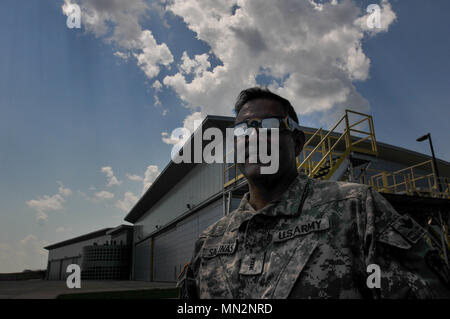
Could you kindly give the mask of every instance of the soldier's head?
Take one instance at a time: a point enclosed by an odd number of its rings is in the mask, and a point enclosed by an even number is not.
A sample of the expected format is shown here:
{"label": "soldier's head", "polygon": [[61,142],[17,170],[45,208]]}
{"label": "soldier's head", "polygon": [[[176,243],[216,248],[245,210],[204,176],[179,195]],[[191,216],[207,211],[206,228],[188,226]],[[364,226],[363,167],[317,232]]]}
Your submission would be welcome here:
{"label": "soldier's head", "polygon": [[[265,183],[270,182],[276,183],[280,179],[289,175],[297,173],[296,158],[302,150],[305,139],[303,132],[299,128],[297,114],[289,101],[275,94],[264,88],[254,87],[242,91],[239,95],[235,104],[236,119],[235,120],[235,127],[241,125],[246,126],[252,126],[252,123],[256,123],[255,127],[264,127],[262,119],[271,119],[264,122],[266,127],[274,127],[279,125],[279,141],[278,145],[279,157],[279,166],[277,171],[273,174],[261,174],[261,167],[269,164],[262,164],[259,159],[257,163],[249,163],[248,144],[249,139],[246,135],[246,154],[245,163],[238,165],[239,169],[250,182],[256,183],[261,182]],[[268,130],[267,147],[273,153],[270,149],[271,143],[270,129]]]}

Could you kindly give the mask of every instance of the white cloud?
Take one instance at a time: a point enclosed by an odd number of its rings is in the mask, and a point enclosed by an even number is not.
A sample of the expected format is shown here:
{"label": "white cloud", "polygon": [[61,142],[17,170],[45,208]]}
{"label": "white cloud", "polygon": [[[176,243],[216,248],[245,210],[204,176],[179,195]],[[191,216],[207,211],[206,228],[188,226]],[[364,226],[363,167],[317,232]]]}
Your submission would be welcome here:
{"label": "white cloud", "polygon": [[[162,91],[162,87],[163,87],[160,81],[156,80],[155,80],[152,85],[153,90],[154,88],[154,92],[153,96],[155,101],[154,105],[157,106],[155,107],[162,106],[162,104],[159,98],[158,93]],[[163,109],[162,115],[165,116],[167,112],[167,109]]]}
{"label": "white cloud", "polygon": [[138,197],[131,192],[126,192],[124,195],[124,199],[121,200],[117,200],[115,206],[124,212],[128,212],[136,203],[138,201]]}
{"label": "white cloud", "polygon": [[185,132],[187,133],[189,132],[188,136],[182,135],[178,136],[172,132],[169,137],[169,135],[166,131],[161,133],[162,139],[163,142],[170,145],[176,144],[190,137],[190,136],[198,127],[205,117],[201,112],[194,112],[186,117],[183,122],[183,128],[188,130]]}
{"label": "white cloud", "polygon": [[[354,82],[368,79],[371,61],[363,52],[362,41],[382,32],[387,32],[397,17],[388,0],[381,0],[381,28],[370,29],[367,25],[368,12],[355,1],[274,0],[224,0],[220,1],[200,0],[162,0],[149,4],[144,0],[79,0],[82,11],[82,23],[87,31],[115,46],[115,55],[123,59],[134,57],[138,65],[150,80],[155,78],[163,68],[169,69],[174,60],[172,53],[165,43],[158,43],[150,30],[144,30],[140,22],[148,17],[147,12],[154,9],[163,17],[163,10],[180,17],[195,34],[196,38],[208,44],[211,49],[207,52],[191,56],[185,50],[178,64],[178,72],[165,76],[161,83],[157,81],[151,86],[155,91],[155,105],[160,107],[161,101],[157,95],[163,85],[174,90],[183,103],[193,112],[204,114],[231,115],[235,98],[242,89],[256,85],[258,75],[264,75],[271,79],[270,89],[290,100],[300,115],[321,112],[323,118],[333,122],[336,116],[341,116],[344,108],[368,112],[370,103],[355,89]],[[174,144],[177,139],[163,131],[162,138],[165,143]],[[213,54],[221,63],[212,68],[210,63]],[[72,0],[65,0],[66,6]],[[168,109],[163,109],[164,116]]]}
{"label": "white cloud", "polygon": [[60,233],[64,233],[71,232],[72,230],[72,228],[68,227],[70,228],[68,228],[61,226],[59,227],[57,227],[55,231],[55,232]]}
{"label": "white cloud", "polygon": [[212,66],[208,60],[209,56],[208,54],[195,55],[194,59],[190,59],[186,51],[184,51],[181,59],[183,63],[179,66],[179,70],[184,74],[195,74],[196,76],[200,76],[202,75],[204,71],[205,71]]}
{"label": "white cloud", "polygon": [[52,195],[45,195],[36,199],[26,201],[26,204],[30,207],[36,210],[36,219],[39,221],[46,221],[48,218],[48,214],[45,212],[52,211],[64,210],[63,204],[65,201],[64,197],[70,196],[73,192],[68,188],[64,188],[64,186],[61,182],[57,182],[58,186],[58,194]]}
{"label": "white cloud", "polygon": [[139,176],[140,175],[130,174],[126,174],[127,178],[132,181],[136,181],[141,182],[143,181],[143,177]]}
{"label": "white cloud", "polygon": [[56,194],[52,196],[44,195],[43,197],[36,200],[30,200],[26,202],[28,206],[29,206],[39,211],[50,211],[59,210],[63,209],[62,203],[64,202],[64,198],[60,195]]}
{"label": "white cloud", "polygon": [[380,4],[380,27],[370,28],[366,20],[372,15],[369,11],[363,16],[355,20],[355,25],[371,35],[374,35],[381,32],[387,32],[390,26],[397,18],[395,13],[392,9],[392,7],[388,0],[382,0]]}
{"label": "white cloud", "polygon": [[[115,51],[114,55],[122,59],[127,60],[132,56],[137,59],[137,64],[145,73],[150,78],[156,77],[159,74],[161,66],[168,67],[173,61],[173,57],[169,49],[165,43],[158,44],[150,30],[143,30],[140,23],[147,15],[150,8],[148,2],[144,0],[80,0],[78,2],[81,9],[81,22],[87,32],[93,34],[99,38],[103,38],[106,43],[110,43],[120,50]],[[73,0],[66,0],[62,7],[63,14],[69,15],[70,11],[68,9]]]}
{"label": "white cloud", "polygon": [[65,197],[69,196],[73,193],[72,192],[69,188],[64,188],[64,186],[61,182],[57,182],[58,186],[59,186],[58,189],[59,194],[60,194]]}
{"label": "white cloud", "polygon": [[159,175],[160,173],[158,169],[158,166],[154,165],[149,165],[146,170],[143,181],[144,187],[143,192],[149,188]]}
{"label": "white cloud", "polygon": [[142,182],[143,186],[143,191],[142,189],[143,194],[152,184],[156,179],[159,176],[160,172],[157,165],[149,165],[146,170],[143,177],[133,174],[127,174],[128,178],[133,181]]}
{"label": "white cloud", "polygon": [[152,85],[152,86],[155,90],[156,91],[158,92],[161,91],[162,88],[162,84],[159,82],[161,81],[155,80]]}
{"label": "white cloud", "polygon": [[103,190],[103,191],[98,192],[94,195],[97,200],[103,200],[110,199],[114,198],[114,194],[110,192],[106,191]]}
{"label": "white cloud", "polygon": [[143,70],[147,77],[151,79],[155,77],[159,74],[160,69],[160,65],[169,66],[173,61],[173,57],[170,51],[165,43],[157,44],[150,30],[143,30],[139,40],[142,42],[141,53],[135,53],[134,55],[137,60],[137,65]]}
{"label": "white cloud", "polygon": [[47,251],[43,249],[48,243],[40,240],[34,235],[30,234],[18,242],[10,243],[0,243],[0,273],[15,272],[20,272],[26,269],[35,270],[46,268],[47,258]]}
{"label": "white cloud", "polygon": [[106,166],[101,168],[101,172],[105,173],[107,177],[107,185],[105,186],[110,187],[115,185],[119,185],[123,182],[121,181],[119,181],[114,175],[114,173],[112,167],[108,166]]}
{"label": "white cloud", "polygon": [[[353,81],[368,79],[370,60],[363,52],[361,43],[365,35],[387,31],[396,17],[388,1],[382,1],[382,29],[368,30],[362,22],[367,15],[364,8],[360,8],[351,0],[317,3],[311,0],[286,0],[274,1],[270,0],[252,1],[246,0],[213,2],[208,0],[175,0],[170,2],[168,10],[183,19],[189,29],[196,33],[197,38],[209,44],[211,51],[224,64],[207,71],[208,53],[203,54],[201,59],[197,56],[191,59],[184,53],[178,73],[166,76],[162,82],[173,89],[192,111],[199,109],[205,114],[230,115],[235,98],[242,89],[256,85],[256,76],[263,74],[274,79],[269,88],[290,100],[299,114],[306,114],[319,111],[327,114],[348,108],[368,112],[369,104],[356,90]],[[237,4],[239,8],[232,15],[232,7]],[[193,74],[193,78],[186,75]]]}

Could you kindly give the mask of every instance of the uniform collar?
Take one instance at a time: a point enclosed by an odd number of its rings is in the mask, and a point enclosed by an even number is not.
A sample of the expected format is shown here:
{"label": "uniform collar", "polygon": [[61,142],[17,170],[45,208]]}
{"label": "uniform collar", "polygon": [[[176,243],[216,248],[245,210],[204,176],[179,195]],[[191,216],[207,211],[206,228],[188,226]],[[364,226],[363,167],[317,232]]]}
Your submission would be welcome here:
{"label": "uniform collar", "polygon": [[250,193],[249,192],[244,195],[237,210],[241,212],[245,211],[250,212],[254,214],[261,214],[269,216],[276,216],[280,215],[291,216],[295,216],[299,214],[298,210],[303,197],[304,197],[309,179],[306,175],[299,172],[297,176],[288,188],[278,199],[271,202],[263,208],[257,211],[249,204]]}

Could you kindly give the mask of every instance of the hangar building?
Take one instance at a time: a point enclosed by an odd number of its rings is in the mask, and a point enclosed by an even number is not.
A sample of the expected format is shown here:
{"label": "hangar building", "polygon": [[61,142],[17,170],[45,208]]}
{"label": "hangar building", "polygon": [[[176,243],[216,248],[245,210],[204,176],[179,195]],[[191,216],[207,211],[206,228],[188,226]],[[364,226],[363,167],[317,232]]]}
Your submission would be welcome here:
{"label": "hangar building", "polygon": [[[156,180],[125,217],[125,221],[133,224],[131,251],[131,264],[129,278],[135,280],[175,282],[183,266],[191,259],[195,242],[201,232],[210,225],[237,207],[243,194],[249,189],[244,177],[240,175],[234,164],[178,163],[170,161]],[[347,110],[338,123],[330,130],[302,127],[306,137],[304,149],[298,159],[298,169],[312,178],[357,182],[370,185],[383,194],[400,213],[408,213],[424,225],[432,221],[436,210],[449,207],[449,179],[441,176],[450,176],[450,163],[437,159],[439,178],[434,164],[430,156],[376,141],[373,121],[371,116]],[[193,151],[197,136],[201,142],[203,132],[210,128],[219,128],[225,137],[226,128],[234,126],[234,117],[208,116],[183,147],[183,152],[189,148]],[[49,251],[49,273],[52,278],[54,258],[63,258],[52,252],[51,248],[66,246],[68,241],[47,247]],[[202,148],[210,142],[203,140]],[[101,230],[98,235],[100,241],[103,235]]]}

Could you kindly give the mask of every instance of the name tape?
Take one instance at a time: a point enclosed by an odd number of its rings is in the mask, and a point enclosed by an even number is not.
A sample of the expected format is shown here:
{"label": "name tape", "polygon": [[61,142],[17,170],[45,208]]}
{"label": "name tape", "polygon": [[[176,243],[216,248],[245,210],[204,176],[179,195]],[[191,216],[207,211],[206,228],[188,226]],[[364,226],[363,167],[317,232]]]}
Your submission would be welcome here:
{"label": "name tape", "polygon": [[284,241],[301,235],[305,235],[311,232],[319,231],[324,230],[329,228],[329,221],[327,217],[320,219],[305,223],[301,223],[293,228],[288,229],[280,231],[275,233],[273,241],[278,242]]}
{"label": "name tape", "polygon": [[236,248],[236,242],[232,242],[234,243],[226,243],[215,246],[209,246],[204,248],[203,251],[202,256],[208,258],[214,257],[221,254],[233,254]]}

